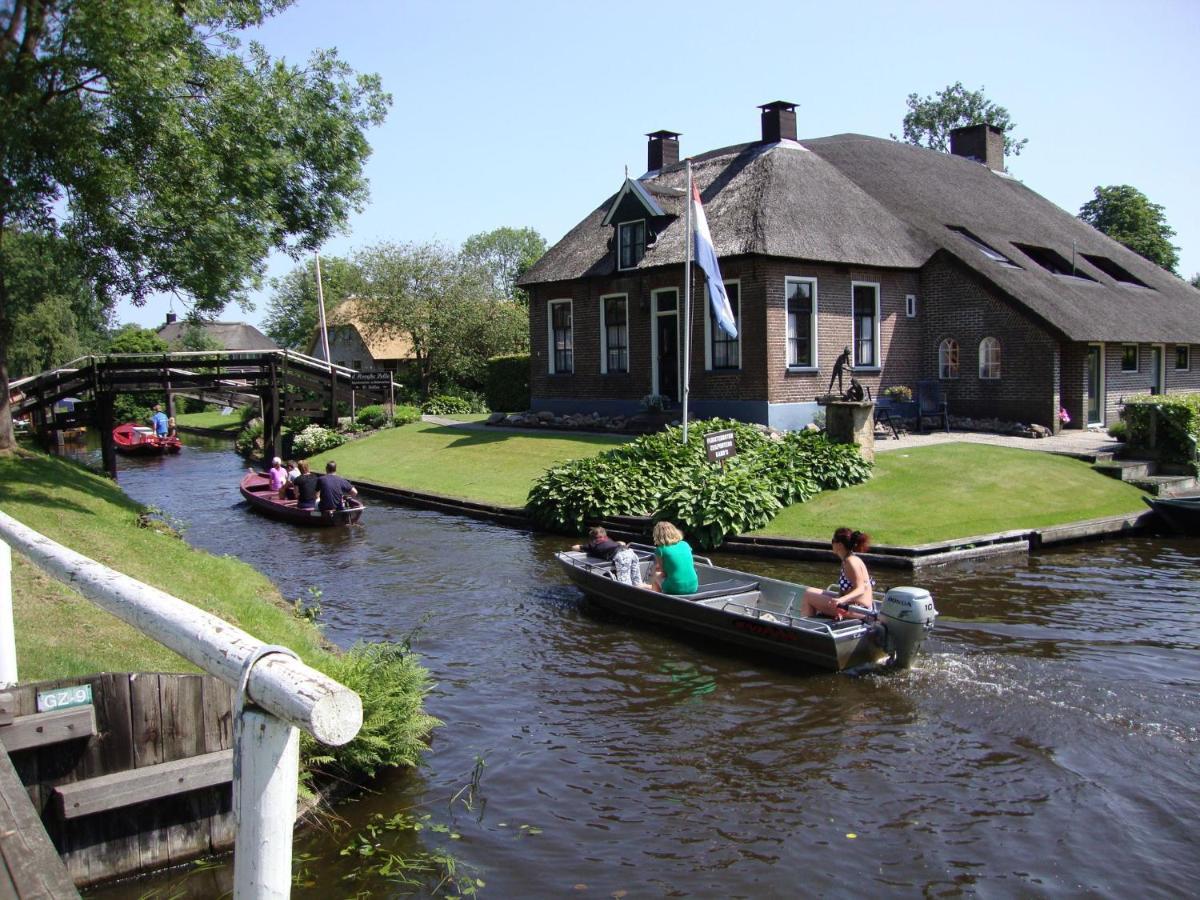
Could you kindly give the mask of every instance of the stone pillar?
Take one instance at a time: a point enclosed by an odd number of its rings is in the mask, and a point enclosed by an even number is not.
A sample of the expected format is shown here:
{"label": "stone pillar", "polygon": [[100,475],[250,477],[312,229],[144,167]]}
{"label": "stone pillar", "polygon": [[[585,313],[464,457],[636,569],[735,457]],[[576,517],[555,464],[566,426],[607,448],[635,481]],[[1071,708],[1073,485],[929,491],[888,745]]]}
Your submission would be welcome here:
{"label": "stone pillar", "polygon": [[850,401],[818,399],[817,403],[825,408],[826,434],[833,443],[849,443],[858,445],[862,458],[869,462],[874,462],[874,426],[873,415],[874,403],[870,401]]}

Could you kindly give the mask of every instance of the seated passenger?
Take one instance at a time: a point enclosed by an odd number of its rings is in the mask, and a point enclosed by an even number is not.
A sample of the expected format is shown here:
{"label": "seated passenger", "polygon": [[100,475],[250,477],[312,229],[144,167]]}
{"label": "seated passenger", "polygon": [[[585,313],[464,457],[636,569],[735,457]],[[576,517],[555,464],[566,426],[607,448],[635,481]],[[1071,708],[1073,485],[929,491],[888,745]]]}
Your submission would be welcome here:
{"label": "seated passenger", "polygon": [[839,578],[839,589],[837,593],[810,588],[805,591],[800,614],[803,618],[819,614],[839,620],[843,618],[867,618],[864,614],[848,610],[851,605],[874,609],[873,584],[865,565],[857,554],[869,550],[870,539],[868,534],[842,527],[836,530],[831,541],[832,550],[842,562]]}
{"label": "seated passenger", "polygon": [[270,489],[281,497],[283,496],[283,489],[287,483],[287,476],[280,457],[277,456],[273,458],[271,466],[267,473],[270,484]]}
{"label": "seated passenger", "polygon": [[585,551],[588,555],[613,561],[615,580],[628,585],[641,585],[640,572],[637,553],[625,544],[609,538],[605,528],[598,525],[589,529],[589,541],[585,544],[572,545],[572,550]]}
{"label": "seated passenger", "polygon": [[293,484],[297,501],[297,509],[308,510],[316,509],[317,503],[319,476],[311,472],[307,461],[300,461],[298,465],[299,475]]}
{"label": "seated passenger", "polygon": [[653,530],[653,540],[656,547],[656,564],[651,583],[646,586],[653,590],[668,594],[684,594],[695,593],[698,589],[698,576],[695,568],[691,546],[683,539],[683,534],[670,522],[663,521],[656,524]]}
{"label": "seated passenger", "polygon": [[345,507],[347,497],[357,496],[357,490],[350,481],[336,473],[336,463],[331,460],[326,463],[325,474],[318,479],[319,509],[323,511],[337,511]]}

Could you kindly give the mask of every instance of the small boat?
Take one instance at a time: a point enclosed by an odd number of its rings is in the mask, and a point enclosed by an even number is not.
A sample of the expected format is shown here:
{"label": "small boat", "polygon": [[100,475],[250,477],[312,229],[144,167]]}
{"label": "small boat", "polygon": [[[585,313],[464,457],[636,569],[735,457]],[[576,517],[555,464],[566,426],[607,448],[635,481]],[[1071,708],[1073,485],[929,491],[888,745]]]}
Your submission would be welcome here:
{"label": "small boat", "polygon": [[1143,497],[1144,501],[1175,531],[1188,534],[1200,534],[1200,496],[1179,496],[1177,497]]}
{"label": "small boat", "polygon": [[240,492],[252,508],[270,517],[293,524],[320,527],[354,524],[358,522],[365,506],[358,498],[346,498],[346,509],[334,511],[298,509],[294,499],[282,499],[271,489],[269,476],[255,472],[249,472],[241,479]]}
{"label": "small boat", "polygon": [[[890,662],[902,668],[911,665],[937,615],[929,592],[915,587],[891,588],[878,604],[878,611],[854,608],[869,618],[848,618],[836,621],[825,617],[799,617],[805,586],[716,566],[708,558],[695,556],[700,590],[689,595],[669,595],[615,581],[612,563],[591,557],[581,551],[557,552],[556,558],[574,584],[599,607],[783,660],[837,671],[862,664]],[[639,555],[643,579],[647,578],[653,559],[653,548],[632,544]]]}
{"label": "small boat", "polygon": [[114,428],[112,434],[115,450],[126,455],[160,455],[165,453],[178,454],[182,448],[182,444],[178,437],[172,436],[158,437],[152,428],[128,422]]}

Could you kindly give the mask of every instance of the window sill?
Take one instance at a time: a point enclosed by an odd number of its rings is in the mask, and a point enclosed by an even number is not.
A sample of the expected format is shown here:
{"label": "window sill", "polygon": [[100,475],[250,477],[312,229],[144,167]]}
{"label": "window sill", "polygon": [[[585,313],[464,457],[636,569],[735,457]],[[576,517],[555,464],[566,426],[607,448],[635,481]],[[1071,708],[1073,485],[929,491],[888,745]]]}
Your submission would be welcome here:
{"label": "window sill", "polygon": [[820,370],[818,367],[812,366],[789,366],[784,369],[787,374],[818,374]]}
{"label": "window sill", "polygon": [[877,365],[869,366],[853,366],[851,370],[854,373],[866,372],[867,373],[879,373],[882,371],[882,367]]}

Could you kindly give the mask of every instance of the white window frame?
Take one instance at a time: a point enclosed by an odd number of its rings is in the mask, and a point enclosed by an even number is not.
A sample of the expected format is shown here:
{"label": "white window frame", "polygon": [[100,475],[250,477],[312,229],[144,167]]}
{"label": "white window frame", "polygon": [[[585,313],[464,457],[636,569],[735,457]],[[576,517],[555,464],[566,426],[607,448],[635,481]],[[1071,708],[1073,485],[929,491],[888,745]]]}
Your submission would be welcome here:
{"label": "white window frame", "polygon": [[[882,350],[880,338],[881,324],[881,286],[880,282],[852,281],[850,295],[852,366],[857,371],[882,371]],[[854,296],[856,287],[870,287],[874,289],[875,299],[875,308],[872,340],[875,354],[875,362],[870,365],[860,365],[857,361],[858,343],[857,322],[855,314]]]}
{"label": "white window frame", "polygon": [[712,306],[708,296],[707,289],[700,289],[699,295],[705,307],[704,326],[705,370],[709,372],[724,373],[742,372],[743,368],[743,356],[742,339],[744,331],[741,288],[741,279],[725,279],[723,283],[727,291],[731,285],[737,287],[739,305],[736,314],[738,333],[736,340],[739,363],[736,368],[713,369],[712,342],[715,325],[712,314]]}
{"label": "white window frame", "polygon": [[[552,375],[559,374],[574,374],[574,329],[573,298],[559,298],[547,301],[547,336],[549,356],[548,361],[548,374]],[[554,334],[554,317],[553,313],[554,307],[565,303],[570,308],[571,320],[572,354],[572,367],[569,371],[561,372],[556,368],[556,360]]]}
{"label": "white window frame", "polygon": [[[952,380],[958,380],[961,376],[961,344],[954,338],[948,337],[940,341],[938,347],[938,362],[939,380],[947,381]],[[956,368],[953,374],[943,374],[943,360],[942,362],[943,348],[949,350],[947,343],[953,343],[957,355]]]}
{"label": "white window frame", "polygon": [[[814,372],[818,370],[819,361],[818,316],[819,303],[818,288],[818,279],[814,277],[796,276],[786,276],[784,288],[785,310],[785,359],[787,359],[787,370],[793,372]],[[806,365],[791,363],[790,358],[790,350],[791,344],[787,326],[790,315],[789,303],[790,287],[792,283],[806,283],[810,285],[812,310],[810,314],[811,356],[811,363]]]}
{"label": "white window frame", "polygon": [[626,368],[612,374],[629,374],[631,369],[630,360],[630,318],[629,295],[625,293],[614,293],[601,296],[599,300],[600,346],[600,374],[609,374],[608,359],[608,328],[606,319],[607,301],[617,299],[623,300],[625,304],[626,330]]}
{"label": "white window frame", "polygon": [[[1099,347],[1099,393],[1097,405],[1099,420],[1094,422],[1088,421],[1086,425],[1103,425],[1106,420],[1106,405],[1107,401],[1106,392],[1106,346],[1102,341],[1088,344],[1089,348],[1094,347]],[[1085,396],[1085,407],[1084,414],[1087,418],[1086,400]],[[1089,386],[1089,397],[1090,395],[1090,384]]]}
{"label": "white window frame", "polygon": [[[1135,374],[1140,372],[1140,344],[1125,342],[1119,345],[1121,348],[1121,372],[1128,374]],[[1126,369],[1124,365],[1124,356],[1126,348],[1131,346],[1135,348],[1135,367],[1132,369]]]}
{"label": "white window frame", "polygon": [[[661,395],[659,363],[658,332],[658,320],[661,316],[668,315],[674,316],[676,321],[677,341],[678,337],[682,289],[673,287],[656,288],[651,291],[651,351],[652,385],[653,393]],[[674,309],[661,313],[659,309],[659,294],[674,293],[676,302]],[[677,381],[681,386],[683,373],[682,368],[683,362],[680,358],[680,369],[677,373]],[[677,358],[683,357],[681,344],[677,354]],[[674,401],[679,398],[670,398]]]}
{"label": "white window frame", "polygon": [[1167,379],[1167,361],[1166,344],[1152,344],[1151,361],[1152,368],[1154,364],[1154,357],[1153,348],[1159,348],[1158,373],[1152,373],[1152,376],[1156,376],[1159,382],[1159,386],[1160,390],[1159,395],[1165,396],[1168,392]]}
{"label": "white window frame", "polygon": [[[646,251],[648,232],[646,221],[645,219],[636,219],[623,222],[617,224],[617,238],[616,243],[617,269],[620,271],[626,271],[637,268]],[[628,226],[638,225],[639,223],[642,227],[643,234],[642,243],[642,256],[635,260],[632,265],[626,266],[622,265],[622,231]]]}
{"label": "white window frame", "polygon": [[[1002,346],[998,338],[991,336],[985,336],[980,342],[978,350],[978,372],[980,380],[1000,380],[1002,371],[1002,358],[1001,354]],[[985,351],[990,349],[991,344],[995,346],[995,354],[996,374],[985,374],[985,367],[990,361],[985,356]]]}
{"label": "white window frame", "polygon": [[906,317],[911,318],[915,318],[917,315],[917,298],[915,294],[907,294],[905,298],[906,306]]}
{"label": "white window frame", "polygon": [[[1191,371],[1191,346],[1188,344],[1175,344],[1176,355],[1174,371],[1181,372]],[[1178,363],[1180,350],[1184,351],[1187,357],[1187,365],[1184,367],[1179,367]]]}

